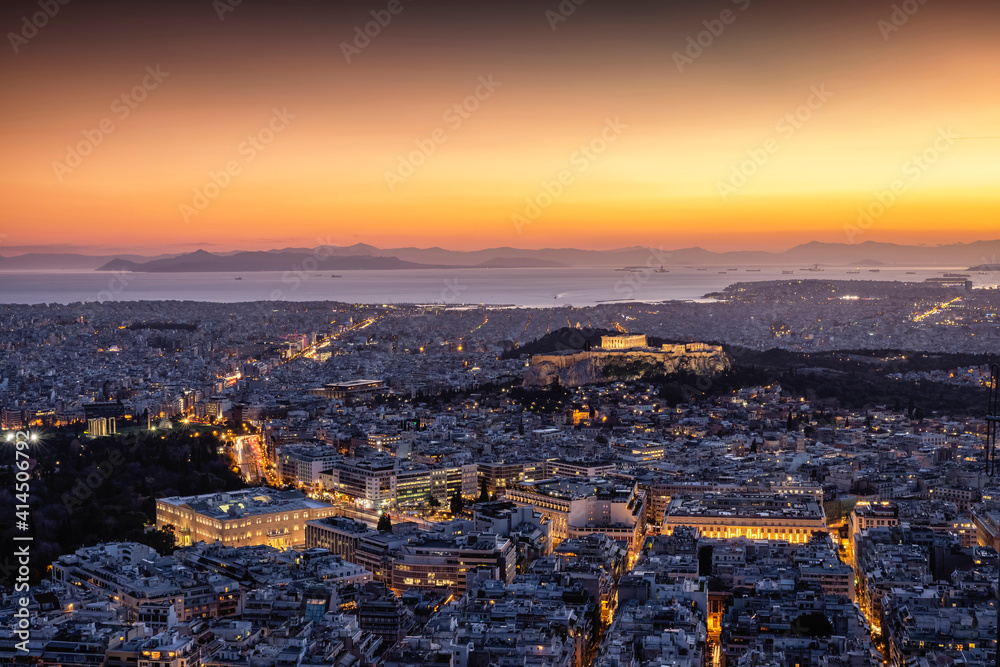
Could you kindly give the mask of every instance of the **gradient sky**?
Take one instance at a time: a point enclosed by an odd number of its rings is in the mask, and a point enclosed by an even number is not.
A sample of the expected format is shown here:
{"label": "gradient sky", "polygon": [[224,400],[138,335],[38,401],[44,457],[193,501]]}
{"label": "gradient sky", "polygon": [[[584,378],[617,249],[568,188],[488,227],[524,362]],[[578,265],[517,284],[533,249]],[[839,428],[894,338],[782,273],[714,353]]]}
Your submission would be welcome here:
{"label": "gradient sky", "polygon": [[[656,2],[587,0],[552,28],[559,2],[399,0],[402,10],[348,63],[341,46],[390,2],[269,2],[244,0],[219,18],[220,1],[67,3],[26,41],[12,37],[39,8],[38,1],[11,0],[0,9],[3,159],[0,163],[0,255],[54,247],[89,252],[216,250],[369,243],[383,247],[616,247],[635,246],[783,249],[805,241],[939,243],[995,238],[1000,207],[1000,21],[996,0],[909,0],[916,13],[893,25],[893,2],[733,0]],[[680,72],[674,57],[727,9],[733,21]],[[385,176],[439,128],[443,140],[403,182]],[[719,188],[748,157],[768,145],[775,151],[724,199]],[[446,113],[490,77],[501,84],[458,123]],[[156,66],[169,74],[124,116],[122,100]],[[858,214],[898,180],[896,201],[864,228],[857,226]],[[796,128],[778,122],[809,100],[813,86],[832,94]],[[232,161],[240,171],[199,210],[195,194]],[[244,143],[271,123],[275,108],[295,116],[258,151]],[[579,149],[602,136],[611,137],[602,154],[584,157]],[[568,184],[548,203],[543,186],[562,173]],[[89,148],[85,134],[103,123],[114,130]],[[93,149],[71,168],[67,148]],[[911,160],[926,151],[937,160],[921,167]],[[941,131],[961,138],[937,144]],[[547,204],[532,212],[526,201]]]}

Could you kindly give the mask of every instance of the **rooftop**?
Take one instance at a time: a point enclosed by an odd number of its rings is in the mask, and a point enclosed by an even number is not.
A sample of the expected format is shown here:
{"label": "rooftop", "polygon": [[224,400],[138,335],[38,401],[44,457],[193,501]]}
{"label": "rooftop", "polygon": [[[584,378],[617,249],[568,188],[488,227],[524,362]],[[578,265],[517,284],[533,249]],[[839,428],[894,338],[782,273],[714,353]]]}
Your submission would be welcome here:
{"label": "rooftop", "polygon": [[688,498],[680,498],[673,501],[667,510],[666,515],[671,517],[686,516],[732,516],[765,518],[769,517],[782,518],[820,519],[824,517],[823,510],[812,496],[744,495],[725,495],[705,494]]}
{"label": "rooftop", "polygon": [[283,491],[262,487],[256,487],[231,492],[183,497],[177,496],[157,499],[158,501],[178,507],[187,507],[200,514],[214,518],[222,519],[292,510],[320,509],[330,507],[328,503],[310,499],[298,490]]}

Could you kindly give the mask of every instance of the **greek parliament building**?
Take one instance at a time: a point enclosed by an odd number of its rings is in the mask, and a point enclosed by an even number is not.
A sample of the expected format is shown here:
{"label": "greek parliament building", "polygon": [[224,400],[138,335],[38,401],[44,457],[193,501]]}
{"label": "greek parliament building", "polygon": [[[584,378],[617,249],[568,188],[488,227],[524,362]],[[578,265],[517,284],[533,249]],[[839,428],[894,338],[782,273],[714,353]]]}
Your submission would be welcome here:
{"label": "greek parliament building", "polygon": [[506,500],[521,506],[533,507],[551,522],[551,537],[553,548],[564,540],[602,532],[617,541],[626,542],[631,546],[638,546],[642,541],[646,497],[637,485],[595,477],[562,477],[526,483],[505,489]]}
{"label": "greek parliament building", "polygon": [[266,545],[281,549],[305,546],[305,526],[307,521],[334,515],[334,507],[327,503],[310,499],[298,491],[282,491],[261,487],[223,493],[196,496],[159,498],[156,502],[156,528],[161,529],[167,525],[173,525],[179,546],[188,546],[196,542],[220,542],[225,545],[235,547],[254,545]]}
{"label": "greek parliament building", "polygon": [[812,495],[786,496],[774,494],[732,495],[703,494],[676,498],[666,508],[660,533],[670,535],[679,526],[690,526],[698,530],[702,536],[710,538],[728,538],[745,537],[751,539],[786,540],[791,543],[807,543],[813,532],[827,532],[825,515],[822,507]]}

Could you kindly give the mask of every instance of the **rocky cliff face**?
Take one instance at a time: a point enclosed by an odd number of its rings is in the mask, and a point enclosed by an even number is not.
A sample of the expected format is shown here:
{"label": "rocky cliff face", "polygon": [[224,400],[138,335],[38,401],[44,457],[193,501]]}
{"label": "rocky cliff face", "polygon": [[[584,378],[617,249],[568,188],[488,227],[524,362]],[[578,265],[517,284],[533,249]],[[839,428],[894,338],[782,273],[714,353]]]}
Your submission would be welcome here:
{"label": "rocky cliff face", "polygon": [[703,350],[691,352],[668,352],[647,349],[631,350],[600,350],[585,352],[546,354],[531,357],[530,366],[526,369],[523,382],[524,386],[545,386],[559,379],[560,384],[567,387],[576,387],[594,383],[623,380],[633,380],[650,375],[689,372],[706,375],[714,375],[730,368],[730,361],[721,347],[711,346]]}

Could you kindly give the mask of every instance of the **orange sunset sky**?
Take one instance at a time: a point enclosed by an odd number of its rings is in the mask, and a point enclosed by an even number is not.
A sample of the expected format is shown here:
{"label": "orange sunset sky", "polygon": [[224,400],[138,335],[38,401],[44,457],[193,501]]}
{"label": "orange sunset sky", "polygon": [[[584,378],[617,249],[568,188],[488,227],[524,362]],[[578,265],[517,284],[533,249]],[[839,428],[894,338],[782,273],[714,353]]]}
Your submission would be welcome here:
{"label": "orange sunset sky", "polygon": [[[559,14],[560,2],[399,2],[398,10],[366,45],[343,47],[390,2],[242,2],[219,15],[220,2],[68,2],[33,33],[23,22],[40,11],[38,2],[15,1],[2,9],[3,159],[0,163],[0,255],[45,250],[93,253],[257,249],[320,244],[476,248],[499,246],[604,248],[630,246],[782,249],[811,240],[838,242],[885,241],[933,244],[996,238],[1000,195],[1000,8],[995,1],[909,0],[911,15],[889,2],[718,0],[711,2],[583,2],[570,14]],[[885,189],[898,188],[893,204],[857,235],[845,232]],[[236,164],[235,174],[201,201],[212,175]],[[677,55],[708,29],[700,38],[708,45],[678,66]],[[561,192],[549,199],[544,188],[562,176]],[[400,178],[401,159],[419,164]],[[763,151],[762,165],[740,166]],[[742,183],[733,170],[754,171]],[[275,108],[290,117],[275,121]]]}

